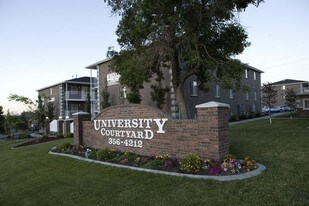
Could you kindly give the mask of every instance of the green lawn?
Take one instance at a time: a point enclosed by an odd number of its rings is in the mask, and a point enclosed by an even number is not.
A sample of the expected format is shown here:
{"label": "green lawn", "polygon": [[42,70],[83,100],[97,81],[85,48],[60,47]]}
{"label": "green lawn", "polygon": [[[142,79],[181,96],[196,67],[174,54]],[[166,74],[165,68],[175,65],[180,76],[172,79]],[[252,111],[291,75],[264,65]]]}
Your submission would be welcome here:
{"label": "green lawn", "polygon": [[295,120],[275,120],[271,126],[267,120],[236,125],[230,127],[231,154],[241,157],[248,155],[253,157],[259,162],[265,165],[267,169],[263,174],[253,178],[239,181],[219,182],[211,180],[200,180],[178,177],[151,174],[123,169],[114,168],[85,162],[64,157],[49,155],[48,150],[55,145],[59,145],[63,142],[73,140],[61,140],[56,142],[15,149],[10,148],[18,142],[0,142],[0,205],[135,205],[264,205],[309,205],[309,119]]}

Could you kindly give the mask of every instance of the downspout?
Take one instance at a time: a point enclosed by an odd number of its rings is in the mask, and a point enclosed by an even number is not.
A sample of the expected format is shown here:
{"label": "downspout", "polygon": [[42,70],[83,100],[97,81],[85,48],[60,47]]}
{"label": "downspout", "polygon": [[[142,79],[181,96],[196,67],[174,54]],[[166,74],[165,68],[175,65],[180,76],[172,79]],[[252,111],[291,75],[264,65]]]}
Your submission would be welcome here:
{"label": "downspout", "polygon": [[97,101],[97,107],[100,113],[101,109],[101,106],[100,101],[101,103],[100,98],[101,100],[100,94],[101,96],[100,89],[100,77],[99,72],[100,74],[99,70],[100,68],[98,64],[97,67],[97,89],[98,87],[97,92],[97,96],[98,94]]}
{"label": "downspout", "polygon": [[92,69],[90,69],[90,96],[91,110],[91,117],[93,117],[94,112],[93,109],[94,111],[93,104],[94,101],[93,96],[93,88],[92,73]]}
{"label": "downspout", "polygon": [[69,118],[68,103],[68,95],[69,97],[68,92],[68,86],[66,81],[66,89],[65,93],[66,105],[65,119],[68,119]]}

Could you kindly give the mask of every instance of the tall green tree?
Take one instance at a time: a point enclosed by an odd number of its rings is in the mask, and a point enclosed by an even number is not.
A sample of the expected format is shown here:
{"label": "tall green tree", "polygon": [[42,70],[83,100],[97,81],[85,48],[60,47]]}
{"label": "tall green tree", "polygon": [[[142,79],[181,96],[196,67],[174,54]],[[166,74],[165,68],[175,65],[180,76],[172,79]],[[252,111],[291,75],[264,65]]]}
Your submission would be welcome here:
{"label": "tall green tree", "polygon": [[43,128],[44,127],[46,115],[44,102],[41,95],[39,93],[37,103],[37,109],[35,111],[39,129]]}
{"label": "tall green tree", "polygon": [[272,123],[271,110],[274,106],[277,101],[277,91],[274,86],[270,83],[263,83],[262,90],[262,97],[261,99],[263,104],[269,109],[268,114],[269,112],[269,118],[270,124]]}
{"label": "tall green tree", "polygon": [[48,102],[47,106],[47,110],[46,115],[49,119],[51,122],[55,117],[55,113],[54,115],[55,107],[53,103],[54,102]]}
{"label": "tall green tree", "polygon": [[43,97],[39,93],[38,98],[38,99],[34,101],[27,97],[20,95],[14,94],[10,94],[8,98],[9,101],[14,101],[22,103],[29,108],[30,111],[35,113],[35,118],[39,128],[41,128],[44,126],[44,122],[46,117],[45,107],[44,103],[42,99]]}
{"label": "tall green tree", "polygon": [[22,103],[29,108],[29,110],[33,111],[34,109],[35,111],[35,102],[33,101],[29,98],[21,95],[15,94],[10,94],[8,98],[9,101],[14,101]]}
{"label": "tall green tree", "polygon": [[87,96],[85,97],[87,97],[84,107],[84,111],[87,112],[91,114],[91,104],[92,104],[90,92],[88,89]]}
{"label": "tall green tree", "polygon": [[[119,53],[112,52],[114,56],[112,60],[111,68],[121,75],[120,80],[121,83],[130,87],[130,91],[136,92],[143,87],[143,83],[160,74],[163,68],[171,69],[172,73],[172,82],[179,108],[183,118],[189,118],[183,91],[184,83],[189,76],[194,75],[197,77],[198,83],[200,89],[207,90],[205,83],[211,81],[219,82],[224,88],[236,89],[240,89],[240,82],[244,69],[244,65],[238,60],[231,58],[241,53],[251,44],[247,41],[247,35],[243,26],[239,24],[238,19],[237,12],[243,11],[251,4],[257,6],[263,0],[168,0],[164,1],[142,0],[104,0],[111,6],[114,13],[119,14],[122,18],[119,23],[118,28],[116,32],[121,49]],[[167,63],[169,67],[162,67],[162,63]]]}
{"label": "tall green tree", "polygon": [[[296,102],[298,97],[296,91],[292,88],[287,88],[285,91],[285,104],[290,108],[291,112],[296,110],[297,106],[297,102]],[[292,114],[290,117],[292,118]]]}
{"label": "tall green tree", "polygon": [[17,130],[17,124],[19,121],[18,117],[16,115],[12,114],[11,113],[9,110],[7,110],[5,126],[6,130],[6,134],[10,135],[8,136],[13,136],[15,131]]}
{"label": "tall green tree", "polygon": [[110,94],[108,90],[107,79],[105,78],[104,88],[103,88],[101,93],[102,97],[101,105],[102,109],[102,110],[108,108],[110,106],[109,99]]}

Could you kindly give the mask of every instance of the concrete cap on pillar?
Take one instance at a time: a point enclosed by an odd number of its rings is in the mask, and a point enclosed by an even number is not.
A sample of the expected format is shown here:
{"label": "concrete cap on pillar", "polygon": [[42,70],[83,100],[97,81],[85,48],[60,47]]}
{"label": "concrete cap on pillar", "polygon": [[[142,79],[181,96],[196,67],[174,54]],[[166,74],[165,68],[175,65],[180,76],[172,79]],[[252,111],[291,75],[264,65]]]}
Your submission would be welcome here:
{"label": "concrete cap on pillar", "polygon": [[201,104],[195,106],[195,108],[203,108],[218,107],[225,107],[230,108],[230,105],[228,104],[218,102],[212,101],[210,102],[209,102]]}

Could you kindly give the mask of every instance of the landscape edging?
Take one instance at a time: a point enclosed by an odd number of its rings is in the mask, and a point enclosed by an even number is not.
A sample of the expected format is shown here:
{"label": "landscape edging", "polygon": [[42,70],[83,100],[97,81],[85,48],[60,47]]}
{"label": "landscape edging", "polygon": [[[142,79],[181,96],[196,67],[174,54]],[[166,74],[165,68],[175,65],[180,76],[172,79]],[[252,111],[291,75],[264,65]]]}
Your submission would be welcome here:
{"label": "landscape edging", "polygon": [[74,155],[68,154],[58,153],[50,151],[49,154],[68,157],[88,162],[105,165],[106,166],[110,166],[120,168],[124,168],[133,170],[137,171],[141,171],[156,174],[163,174],[172,176],[185,177],[193,178],[198,179],[208,179],[220,181],[221,181],[241,180],[253,177],[261,174],[266,168],[265,166],[259,163],[255,163],[258,165],[258,168],[252,171],[241,174],[236,175],[222,176],[218,176],[200,175],[196,175],[180,173],[170,172],[158,170],[153,170],[149,169],[130,166],[117,164],[106,162],[104,162],[92,159],[82,157]]}

